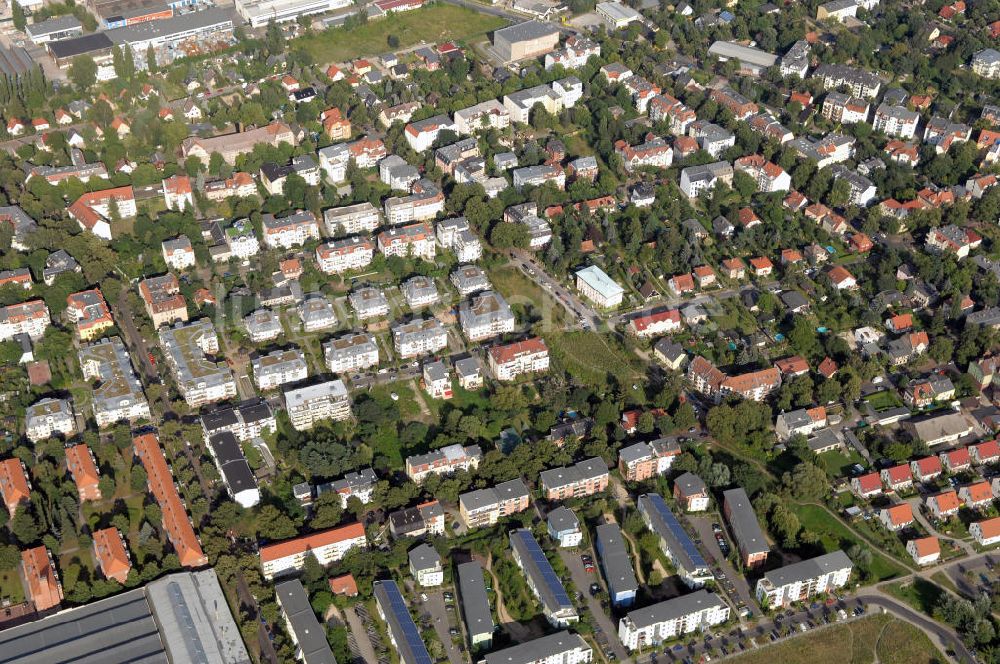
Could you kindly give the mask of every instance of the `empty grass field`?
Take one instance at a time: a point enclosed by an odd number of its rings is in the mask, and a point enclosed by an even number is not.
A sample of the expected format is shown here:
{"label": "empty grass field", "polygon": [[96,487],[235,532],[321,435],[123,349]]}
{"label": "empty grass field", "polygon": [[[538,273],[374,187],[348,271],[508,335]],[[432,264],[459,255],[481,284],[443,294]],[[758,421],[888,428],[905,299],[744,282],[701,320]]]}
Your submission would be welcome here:
{"label": "empty grass field", "polygon": [[737,664],[830,664],[932,664],[946,661],[926,635],[914,626],[884,614],[878,614],[847,623],[824,628],[791,638],[775,645],[768,645],[728,660]]}
{"label": "empty grass field", "polygon": [[[443,4],[436,4],[421,9],[390,15],[384,19],[375,20],[353,29],[335,28],[303,36],[293,40],[292,47],[306,50],[318,63],[344,62],[362,56],[368,56],[401,49],[423,43],[434,44],[446,41],[466,41],[502,27],[507,23],[504,19],[484,14],[459,6]],[[390,47],[388,43],[390,35],[398,39],[398,46]]]}
{"label": "empty grass field", "polygon": [[574,377],[590,385],[598,386],[607,384],[609,376],[614,376],[620,385],[629,386],[644,378],[636,356],[620,345],[614,338],[587,331],[546,334],[546,339],[553,354],[567,371]]}

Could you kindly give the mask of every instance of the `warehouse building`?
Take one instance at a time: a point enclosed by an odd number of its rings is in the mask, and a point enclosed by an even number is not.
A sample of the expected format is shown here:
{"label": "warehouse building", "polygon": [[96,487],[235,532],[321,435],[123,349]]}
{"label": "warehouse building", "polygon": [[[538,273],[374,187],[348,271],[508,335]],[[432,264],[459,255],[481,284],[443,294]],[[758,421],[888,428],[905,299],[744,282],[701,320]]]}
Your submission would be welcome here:
{"label": "warehouse building", "polygon": [[12,664],[36,664],[40,662],[216,662],[220,664],[250,664],[250,659],[214,571],[210,570],[170,574],[145,586],[0,632],[0,651],[4,662]]}
{"label": "warehouse building", "polygon": [[300,17],[324,13],[352,5],[350,0],[236,0],[236,8],[240,16],[254,28],[265,26],[272,21],[276,23],[295,21]]}
{"label": "warehouse building", "polygon": [[511,26],[495,31],[493,39],[494,47],[496,51],[504,61],[510,62],[539,56],[552,51],[559,46],[559,31],[554,25],[539,21],[529,21]]}

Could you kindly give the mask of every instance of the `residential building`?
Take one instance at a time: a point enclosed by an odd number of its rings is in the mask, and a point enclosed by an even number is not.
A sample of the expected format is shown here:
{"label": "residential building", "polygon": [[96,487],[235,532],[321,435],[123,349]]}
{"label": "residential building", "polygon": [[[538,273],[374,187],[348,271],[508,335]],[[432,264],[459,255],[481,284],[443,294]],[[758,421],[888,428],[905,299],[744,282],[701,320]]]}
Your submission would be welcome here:
{"label": "residential building", "polygon": [[406,606],[405,601],[395,581],[389,580],[380,580],[373,583],[373,593],[379,615],[386,626],[388,635],[401,664],[422,664],[433,661],[428,653],[417,626],[414,622]]}
{"label": "residential building", "polygon": [[1000,460],[1000,443],[997,439],[973,445],[969,445],[968,449],[972,462],[978,465],[993,464]]}
{"label": "residential building", "polygon": [[621,305],[624,292],[624,289],[596,265],[591,265],[576,272],[576,287],[586,298],[601,308],[614,308]]}
{"label": "residential building", "polygon": [[709,565],[662,497],[655,493],[639,495],[637,506],[645,524],[658,538],[660,549],[676,569],[681,580],[691,589],[701,588],[708,581],[714,579]]}
{"label": "residential building", "polygon": [[937,445],[954,443],[961,438],[970,434],[974,431],[972,423],[960,412],[947,412],[942,414],[925,417],[918,420],[908,420],[900,425],[916,439],[921,441],[930,447]]}
{"label": "residential building", "polygon": [[617,609],[627,608],[633,605],[639,588],[632,563],[632,558],[625,544],[622,532],[616,523],[606,523],[596,527],[595,548],[608,589],[609,598],[613,607]]}
{"label": "residential building", "polygon": [[463,522],[468,529],[493,526],[501,519],[527,510],[530,505],[530,494],[525,484],[519,477],[489,488],[470,491],[459,495],[459,513]]}
{"label": "residential building", "polygon": [[324,357],[327,368],[333,373],[346,373],[356,371],[379,365],[379,350],[373,334],[348,332],[323,344]]}
{"label": "residential building", "polygon": [[430,319],[415,319],[406,323],[400,323],[392,327],[394,348],[398,356],[402,358],[411,358],[438,352],[447,346],[447,332],[443,325],[436,318]]}
{"label": "residential building", "polygon": [[911,111],[903,106],[894,106],[883,103],[878,106],[873,117],[873,126],[875,130],[880,131],[887,135],[902,139],[909,139],[914,137],[920,116],[916,111]]}
{"label": "residential building", "polygon": [[814,71],[813,77],[822,79],[824,88],[830,90],[839,88],[843,86],[850,89],[852,95],[865,98],[876,98],[882,83],[881,79],[873,73],[841,64],[822,64]]}
{"label": "residential building", "polygon": [[543,613],[550,624],[556,628],[562,628],[579,621],[579,616],[573,603],[547,558],[530,531],[526,529],[517,529],[510,532],[510,541],[513,560],[524,573],[529,587],[541,605]]}
{"label": "residential building", "polygon": [[419,484],[429,475],[447,475],[462,470],[477,469],[482,457],[482,449],[477,445],[463,446],[457,444],[451,445],[423,454],[406,457],[406,474],[414,482]]}
{"label": "residential building", "polygon": [[104,338],[98,342],[82,345],[77,354],[84,381],[96,381],[100,384],[93,389],[92,408],[98,427],[104,427],[119,421],[133,422],[142,419],[150,419],[150,411],[141,384],[134,372],[127,350],[119,337]]}
{"label": "residential building", "polygon": [[934,519],[941,520],[947,519],[958,514],[960,508],[962,504],[955,490],[948,490],[925,498],[925,506],[928,512]]}
{"label": "residential building", "polygon": [[57,434],[65,438],[72,436],[76,431],[76,421],[74,412],[70,401],[64,399],[50,398],[44,398],[25,409],[25,432],[28,439],[34,443],[50,438]]}
{"label": "residential building", "polygon": [[283,395],[287,411],[293,427],[298,431],[309,430],[319,421],[329,419],[340,421],[349,419],[351,415],[351,400],[346,388],[341,380],[336,379],[299,388],[286,390]]}
{"label": "residential building", "polygon": [[139,292],[154,328],[172,324],[177,321],[188,321],[188,314],[186,302],[180,291],[180,284],[176,276],[172,272],[164,275],[143,279],[139,284]]}
{"label": "residential building", "polygon": [[479,341],[514,332],[516,321],[513,313],[506,301],[499,293],[487,290],[479,293],[468,300],[463,301],[459,307],[459,318],[464,335],[471,342]]}
{"label": "residential building", "polygon": [[114,326],[114,321],[109,308],[100,290],[96,288],[72,294],[67,297],[66,316],[76,327],[79,338],[84,342],[101,336],[102,332]]}
{"label": "residential building", "polygon": [[561,548],[570,548],[578,546],[582,541],[583,536],[579,520],[574,512],[565,506],[561,506],[549,512],[546,518],[546,525],[549,536],[558,543]]}
{"label": "residential building", "polygon": [[483,664],[588,664],[593,661],[593,651],[589,644],[580,635],[566,631],[562,631],[487,654],[482,659]]}
{"label": "residential building", "polygon": [[23,580],[27,598],[31,603],[36,611],[42,612],[58,607],[63,599],[63,591],[51,553],[45,546],[39,546],[21,551],[20,575]]}
{"label": "residential building", "polygon": [[[388,224],[395,226],[417,221],[424,221],[431,220],[444,211],[445,198],[443,192],[431,181],[424,179],[420,179],[412,185],[412,191],[410,195],[387,198],[384,203],[384,212]],[[430,238],[431,245],[433,248],[433,229],[427,224],[423,229],[418,225],[414,225],[404,232],[394,228],[380,234],[380,249],[382,249],[382,236],[386,235],[386,246],[392,247],[391,241],[401,234],[405,239],[409,233],[421,235],[426,231]]]}
{"label": "residential building", "polygon": [[237,393],[234,376],[226,362],[210,360],[209,356],[216,355],[220,350],[218,337],[210,320],[205,318],[185,324],[179,322],[172,327],[160,327],[159,339],[179,392],[191,408],[235,397]]}
{"label": "residential building", "polygon": [[424,388],[432,398],[446,400],[452,398],[453,394],[451,377],[446,366],[441,360],[430,362],[425,362],[422,369],[423,381]]}
{"label": "residential building", "polygon": [[887,491],[904,491],[912,488],[912,476],[909,465],[904,463],[888,468],[881,469],[880,476]]}
{"label": "residential building", "polygon": [[100,474],[93,454],[87,445],[81,443],[66,448],[66,456],[67,468],[75,484],[80,502],[101,500],[102,496],[99,486]]}
{"label": "residential building", "polygon": [[0,341],[10,340],[22,334],[26,334],[33,340],[40,339],[51,324],[49,309],[43,300],[39,299],[0,307]]}
{"label": "residential building", "polygon": [[136,217],[137,211],[133,189],[130,185],[94,192],[85,193],[67,208],[70,217],[78,223],[82,230],[91,232],[99,238],[108,241],[112,239],[112,223],[119,219]]}
{"label": "residential building", "polygon": [[510,125],[510,113],[502,103],[494,98],[476,105],[456,111],[453,115],[456,131],[461,135],[470,135],[484,129],[493,129],[502,130]]}
{"label": "residential building", "polygon": [[122,535],[115,526],[93,531],[94,559],[99,569],[105,578],[117,581],[121,585],[125,585],[131,566],[131,560]]}
{"label": "residential building", "polygon": [[244,318],[243,324],[251,342],[260,344],[275,340],[285,332],[277,314],[272,309],[262,308],[252,312]]}
{"label": "residential building", "polygon": [[693,199],[712,189],[719,183],[732,184],[733,168],[728,162],[716,162],[714,163],[684,168],[681,172],[680,181],[680,189],[689,199]]}
{"label": "residential building", "polygon": [[441,133],[447,131],[457,133],[457,127],[446,114],[442,114],[407,124],[404,130],[404,135],[409,145],[414,151],[419,153],[429,149],[438,138]]}
{"label": "residential building", "polygon": [[752,569],[763,565],[766,561],[769,551],[769,547],[765,536],[760,527],[756,514],[744,489],[739,487],[723,492],[723,511],[737,545],[743,566]]}
{"label": "residential building", "polygon": [[392,536],[397,539],[403,537],[413,537],[418,538],[427,535],[444,535],[445,518],[443,509],[438,501],[434,500],[429,502],[422,503],[414,507],[406,508],[389,514],[389,529]]}
{"label": "residential building", "polygon": [[698,512],[707,510],[710,502],[710,498],[707,486],[701,478],[691,472],[686,472],[674,479],[673,494],[675,500],[688,512]]}
{"label": "residential building", "polygon": [[870,110],[870,103],[865,100],[835,91],[830,91],[825,98],[821,113],[823,117],[835,123],[844,124],[854,124],[867,121]]}
{"label": "residential building", "polygon": [[148,489],[159,506],[162,517],[161,527],[167,534],[169,540],[183,567],[193,568],[202,567],[208,563],[208,558],[203,552],[183,503],[178,493],[177,486],[156,434],[146,433],[133,438],[134,451],[146,472]]}
{"label": "residential building", "polygon": [[258,355],[251,358],[252,375],[259,389],[263,391],[271,390],[285,384],[299,382],[308,377],[308,369],[304,354],[300,349],[291,348],[285,350],[277,349],[265,355]]}
{"label": "residential building", "polygon": [[662,643],[696,631],[705,631],[728,620],[731,608],[717,595],[702,589],[695,592],[677,597],[643,608],[631,611],[620,619],[618,635],[623,645],[630,651],[659,647]]}
{"label": "residential building", "polygon": [[475,265],[461,265],[450,276],[450,280],[459,292],[460,296],[465,297],[484,290],[490,290],[492,286],[486,273],[479,267]]}
{"label": "residential building", "polygon": [[781,378],[779,370],[773,367],[767,369],[731,376],[724,373],[702,356],[696,356],[688,366],[687,375],[695,390],[713,398],[718,402],[731,394],[759,402],[781,385]]}
{"label": "residential building", "polygon": [[775,425],[775,432],[779,440],[786,441],[794,436],[799,435],[809,436],[814,432],[827,426],[827,415],[825,407],[821,406],[808,409],[803,408],[778,415]]}
{"label": "residential building", "polygon": [[674,461],[680,454],[681,450],[677,441],[662,438],[649,442],[640,442],[619,449],[619,461],[618,465],[623,478],[627,481],[640,482],[662,475],[668,472]]}
{"label": "residential building", "polygon": [[288,249],[303,245],[310,240],[320,238],[318,222],[314,214],[309,211],[300,211],[278,219],[269,213],[262,216],[263,240],[264,245],[270,248]]}
{"label": "residential building", "polygon": [[539,337],[533,337],[525,340],[509,344],[490,347],[488,351],[488,360],[490,368],[497,380],[504,381],[510,381],[525,373],[531,373],[547,371],[549,364],[549,356],[548,349],[543,339]]}
{"label": "residential building", "polygon": [[12,519],[20,506],[30,501],[31,486],[24,463],[16,457],[3,460],[0,464],[0,494]]}
{"label": "residential building", "polygon": [[794,602],[799,602],[844,587],[850,578],[854,565],[843,551],[837,550],[817,557],[801,561],[765,573],[756,585],[756,598],[764,605],[771,608],[784,607]]}
{"label": "residential building", "polygon": [[275,599],[282,612],[287,633],[295,646],[295,658],[306,664],[336,664],[336,659],[327,640],[325,630],[318,620],[310,602],[308,594],[300,580],[292,579],[274,585]]}
{"label": "residential building", "polygon": [[362,321],[379,317],[387,316],[389,312],[389,308],[388,301],[382,291],[374,287],[366,286],[353,290],[348,298],[357,318]]}
{"label": "residential building", "polygon": [[605,490],[609,480],[609,473],[604,461],[599,456],[578,462],[571,466],[550,469],[541,472],[539,479],[539,484],[543,491],[547,500],[552,501],[590,496]]}
{"label": "residential building", "polygon": [[787,191],[791,189],[791,179],[789,174],[779,166],[767,160],[762,155],[751,155],[737,159],[734,163],[734,171],[745,173],[756,182],[758,190],[767,193],[782,191]]}
{"label": "residential building", "polygon": [[364,202],[344,207],[330,208],[324,211],[324,223],[327,234],[333,237],[344,235],[364,234],[373,232],[381,224],[381,216],[379,210],[371,202]]}
{"label": "residential building", "polygon": [[992,546],[1000,541],[1000,516],[986,520],[972,523],[969,527],[969,532],[980,546],[985,547]]}
{"label": "residential building", "polygon": [[444,578],[444,572],[440,555],[433,547],[423,542],[413,549],[409,551],[408,555],[410,572],[419,587],[423,588],[436,587],[442,585]]}
{"label": "residential building", "polygon": [[207,167],[212,153],[219,153],[228,164],[234,165],[238,156],[252,152],[256,145],[263,144],[278,147],[282,142],[295,146],[297,142],[295,133],[286,124],[276,122],[265,126],[237,133],[220,135],[208,138],[196,137],[189,137],[182,142],[181,148],[184,158],[192,156],[198,159]]}
{"label": "residential building", "polygon": [[922,482],[930,482],[937,478],[942,473],[942,464],[940,459],[935,456],[929,456],[909,462],[911,471],[915,479]]}
{"label": "residential building", "polygon": [[194,206],[194,201],[191,180],[187,175],[181,174],[177,174],[162,180],[162,192],[167,209],[181,211],[188,210],[192,210]]}
{"label": "residential building", "polygon": [[314,292],[305,295],[298,305],[297,310],[304,332],[313,333],[337,327],[338,321],[332,304],[326,295],[319,292]]}
{"label": "residential building", "polygon": [[532,186],[539,187],[549,183],[554,184],[558,190],[563,190],[565,187],[565,172],[562,167],[556,164],[543,164],[541,165],[518,168],[513,171],[513,183],[515,188],[519,190],[526,186]]}
{"label": "residential building", "polygon": [[940,557],[941,551],[940,543],[937,537],[930,536],[930,537],[919,538],[908,541],[906,545],[906,549],[913,559],[914,563],[920,566],[925,566],[937,562]]}
{"label": "residential building", "polygon": [[236,435],[229,431],[224,431],[209,437],[206,445],[219,471],[220,476],[231,498],[247,510],[260,503],[260,493],[256,479],[243,452],[240,442]]}
{"label": "residential building", "polygon": [[465,631],[469,641],[470,647],[474,650],[478,648],[488,649],[492,643],[493,634],[496,628],[488,598],[484,577],[484,572],[481,564],[476,560],[460,564],[456,568],[458,579],[458,594]]}
{"label": "residential building", "polygon": [[431,224],[424,222],[403,226],[395,226],[379,234],[377,239],[379,251],[387,257],[395,256],[420,258],[427,261],[433,261],[436,255],[435,240]]}
{"label": "residential building", "polygon": [[894,532],[910,526],[914,523],[914,518],[911,506],[907,503],[900,503],[880,510],[879,515],[879,519],[883,526],[889,530]]}
{"label": "residential building", "polygon": [[277,425],[274,413],[268,401],[261,398],[254,398],[232,405],[222,405],[203,413],[200,418],[204,438],[207,442],[211,437],[224,432],[232,433],[239,441],[245,442],[276,431]]}
{"label": "residential building", "polygon": [[440,299],[436,284],[433,278],[421,275],[417,275],[408,279],[400,285],[400,289],[403,295],[408,307],[414,310],[432,305],[438,303]]}
{"label": "residential building", "polygon": [[354,548],[364,549],[369,548],[363,525],[359,523],[351,523],[346,525],[328,529],[313,534],[267,544],[260,547],[260,555],[263,577],[268,580],[290,573],[301,571],[305,563],[306,557],[311,553],[321,565],[328,565],[341,559],[349,551]]}
{"label": "residential building", "polygon": [[369,238],[357,237],[349,237],[331,241],[317,246],[316,251],[317,264],[321,271],[328,274],[337,274],[352,270],[359,270],[368,266],[374,258],[375,245]]}
{"label": "residential building", "polygon": [[984,480],[960,487],[958,493],[958,497],[969,510],[980,510],[984,509],[992,504],[994,496],[990,482]]}

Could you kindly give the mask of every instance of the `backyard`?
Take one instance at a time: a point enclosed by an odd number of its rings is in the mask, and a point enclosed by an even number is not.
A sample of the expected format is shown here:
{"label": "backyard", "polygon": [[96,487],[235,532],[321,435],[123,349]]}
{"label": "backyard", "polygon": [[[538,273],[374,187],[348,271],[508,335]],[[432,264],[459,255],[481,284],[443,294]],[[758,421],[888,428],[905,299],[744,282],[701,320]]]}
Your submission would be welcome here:
{"label": "backyard", "polygon": [[[344,62],[362,56],[379,54],[389,50],[397,50],[423,43],[434,44],[446,41],[465,41],[502,27],[508,23],[503,19],[458,6],[445,4],[436,4],[418,10],[391,14],[382,20],[375,20],[355,28],[335,28],[302,36],[293,41],[293,46],[305,49],[317,63]],[[389,47],[390,36],[395,38],[395,46]]]}
{"label": "backyard", "polygon": [[794,505],[790,506],[799,519],[802,526],[819,536],[824,550],[828,552],[840,549],[845,550],[856,543],[871,549],[873,554],[869,572],[875,582],[887,580],[906,573],[906,569],[884,555],[876,548],[869,545],[858,537],[825,508],[817,505]]}
{"label": "backyard", "polygon": [[740,664],[770,664],[777,661],[783,664],[870,664],[875,661],[884,664],[933,664],[945,660],[926,635],[914,626],[884,614],[865,617],[847,624],[839,624],[789,639],[779,644],[762,647],[728,660]]}
{"label": "backyard", "polygon": [[856,464],[864,465],[864,459],[852,446],[848,452],[837,450],[823,453],[819,455],[819,460],[830,478],[837,478],[849,475],[851,467]]}

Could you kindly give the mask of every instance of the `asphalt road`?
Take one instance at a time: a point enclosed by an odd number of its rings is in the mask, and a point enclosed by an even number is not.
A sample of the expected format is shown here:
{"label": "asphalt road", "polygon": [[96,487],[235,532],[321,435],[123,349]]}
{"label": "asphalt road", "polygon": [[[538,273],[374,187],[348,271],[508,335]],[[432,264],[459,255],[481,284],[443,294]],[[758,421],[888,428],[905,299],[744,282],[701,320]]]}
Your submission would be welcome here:
{"label": "asphalt road", "polygon": [[[581,326],[585,329],[597,329],[601,325],[602,319],[598,313],[582,301],[574,292],[563,286],[561,282],[548,274],[529,252],[515,250],[510,253],[514,265],[545,290],[549,292],[553,299],[563,306],[574,319],[574,327]],[[535,306],[541,307],[544,303],[531,303]]]}

